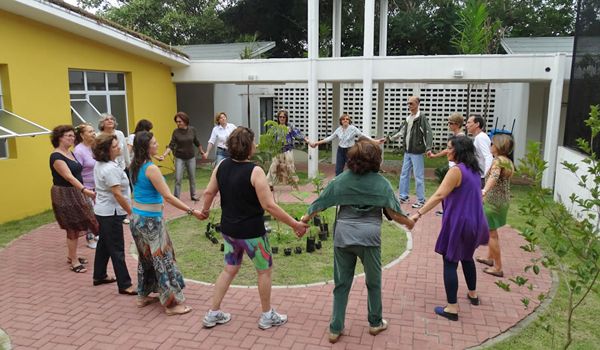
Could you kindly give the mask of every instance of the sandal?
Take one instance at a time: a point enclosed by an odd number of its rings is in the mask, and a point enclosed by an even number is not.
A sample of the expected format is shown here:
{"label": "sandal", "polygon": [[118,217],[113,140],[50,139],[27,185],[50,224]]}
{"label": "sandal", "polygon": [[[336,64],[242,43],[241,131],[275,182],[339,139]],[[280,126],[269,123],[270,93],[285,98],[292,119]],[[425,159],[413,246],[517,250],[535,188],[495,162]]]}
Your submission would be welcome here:
{"label": "sandal", "polygon": [[105,284],[113,283],[117,281],[116,278],[112,277],[110,277],[106,276],[104,279],[98,280],[93,280],[93,285],[96,286],[100,285]]}
{"label": "sandal", "polygon": [[[83,257],[79,257],[77,258],[80,264],[88,264],[89,261],[85,258]],[[67,263],[70,264],[72,263],[72,259],[68,257],[67,258]]]}
{"label": "sandal", "polygon": [[190,312],[191,310],[192,312],[192,308],[188,307],[187,305],[183,305],[183,309],[178,309],[178,306],[182,305],[180,304],[170,308],[166,308],[165,311],[168,316],[178,315],[182,315]]}
{"label": "sandal", "polygon": [[494,261],[492,259],[488,259],[477,257],[476,260],[477,262],[490,266],[494,266]]}
{"label": "sandal", "polygon": [[154,303],[159,302],[159,298],[157,297],[138,297],[136,301],[136,304],[138,308],[141,308]]}
{"label": "sandal", "polygon": [[135,289],[131,290],[125,289],[119,289],[118,292],[119,294],[130,295],[138,295],[137,290]]}
{"label": "sandal", "polygon": [[83,273],[87,272],[87,270],[83,264],[79,264],[79,265],[70,267],[71,271],[72,271],[76,273]]}
{"label": "sandal", "polygon": [[499,271],[493,270],[494,269],[488,267],[483,269],[483,272],[497,277],[503,277],[503,271]]}

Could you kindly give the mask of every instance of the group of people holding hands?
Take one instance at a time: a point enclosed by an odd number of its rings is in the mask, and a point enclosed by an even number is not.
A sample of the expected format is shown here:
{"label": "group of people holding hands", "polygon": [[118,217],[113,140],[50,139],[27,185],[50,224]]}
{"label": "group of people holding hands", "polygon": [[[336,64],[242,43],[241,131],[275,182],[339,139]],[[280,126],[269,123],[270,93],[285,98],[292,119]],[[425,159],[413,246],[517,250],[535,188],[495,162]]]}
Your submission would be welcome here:
{"label": "group of people holding hands", "polygon": [[[512,152],[512,139],[507,135],[496,135],[487,145],[493,158],[488,169],[475,143],[462,132],[463,117],[455,113],[448,118],[448,126],[452,133],[445,150],[437,154],[431,152],[431,131],[425,115],[419,111],[420,98],[413,96],[408,99],[410,115],[393,138],[403,137],[405,154],[398,196],[387,179],[380,174],[383,139],[372,139],[353,126],[347,113],[339,117],[340,126],[326,139],[312,142],[288,122],[288,111],[280,110],[276,116],[279,123],[289,128],[281,154],[275,157],[267,174],[251,160],[256,151],[255,134],[251,129],[228,124],[225,112],[218,113],[205,153],[187,114],[179,112],[173,117],[177,126],[165,151],[161,153],[149,121],[141,120],[130,138],[126,139],[116,127],[116,119],[109,114],[101,115],[98,136],[91,125],[83,124],[75,128],[66,125],[58,126],[52,131],[51,140],[55,148],[49,157],[53,183],[51,194],[54,212],[60,227],[67,231],[68,262],[75,273],[85,272],[87,260],[77,255],[77,238],[88,233],[99,238],[95,252],[93,286],[117,282],[119,294],[137,295],[136,305],[141,308],[159,301],[168,316],[190,312],[182,291],[186,284],[176,264],[174,249],[167,231],[163,211],[165,202],[200,220],[208,219],[215,196],[220,195],[222,236],[224,240],[224,267],[215,284],[211,304],[203,319],[203,326],[209,328],[229,322],[232,316],[221,309],[221,302],[240,268],[245,253],[256,267],[261,311],[257,327],[264,329],[285,324],[288,317],[275,311],[270,302],[273,258],[263,219],[265,210],[278,220],[291,227],[299,238],[306,233],[311,218],[329,207],[337,207],[334,234],[334,270],[333,309],[329,330],[329,342],[336,343],[343,334],[346,308],[357,259],[363,262],[367,287],[369,334],[376,335],[388,328],[388,323],[383,317],[381,290],[381,227],[384,217],[411,228],[441,202],[443,207],[442,225],[434,250],[443,257],[443,273],[447,304],[434,309],[435,313],[450,320],[458,321],[458,288],[457,265],[461,263],[468,289],[467,298],[472,305],[479,305],[480,301],[476,288],[477,277],[473,254],[479,245],[489,244],[489,255],[475,260],[491,266],[484,271],[497,276],[503,275],[497,229],[506,223],[510,183],[513,167],[509,156]],[[294,219],[275,202],[271,192],[273,184],[290,179],[297,185],[292,149],[295,140],[302,140],[314,148],[337,137],[339,141],[336,159],[336,176],[299,220]],[[191,208],[179,199],[184,168],[189,175],[191,200],[198,201],[195,185],[196,148],[205,159],[216,147],[216,163],[203,197],[201,210]],[[436,157],[443,155],[449,159],[449,169],[440,186],[427,201],[424,194],[423,156]],[[126,264],[122,222],[128,217],[138,255],[137,286],[133,286]],[[171,193],[159,168],[152,160],[162,161],[172,151],[175,158],[175,190]],[[411,169],[415,175],[417,199],[412,206],[417,211],[409,215],[400,205],[408,202],[408,183]],[[479,137],[473,125],[483,128],[483,118],[472,115],[467,123],[469,134]],[[116,278],[106,275],[108,260],[112,261]]]}

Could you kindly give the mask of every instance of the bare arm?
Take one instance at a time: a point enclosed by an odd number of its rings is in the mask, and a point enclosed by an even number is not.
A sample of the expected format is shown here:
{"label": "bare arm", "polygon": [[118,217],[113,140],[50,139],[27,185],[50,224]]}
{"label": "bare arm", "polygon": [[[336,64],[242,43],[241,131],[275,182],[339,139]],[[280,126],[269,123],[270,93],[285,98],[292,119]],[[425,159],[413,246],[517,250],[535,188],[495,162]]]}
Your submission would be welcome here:
{"label": "bare arm", "polygon": [[405,225],[408,229],[412,229],[414,227],[415,221],[410,218],[395,211],[389,208],[384,208],[389,216],[396,222],[400,224]]}
{"label": "bare arm", "polygon": [[189,207],[179,199],[172,195],[159,169],[156,165],[152,164],[147,168],[145,173],[155,188],[163,197],[168,203],[179,209],[195,216],[200,219],[201,214],[199,211]]}
{"label": "bare arm", "polygon": [[294,229],[295,233],[300,236],[304,235],[308,226],[306,223],[297,221],[293,218],[277,205],[269,188],[265,173],[260,167],[256,166],[253,170],[251,176],[251,183],[254,187],[261,206],[274,217]]}
{"label": "bare arm", "polygon": [[128,215],[131,215],[131,207],[129,201],[122,195],[121,191],[121,187],[120,185],[116,185],[111,187],[111,191],[119,205],[126,211]]}
{"label": "bare arm", "polygon": [[491,167],[489,171],[489,175],[484,187],[482,190],[482,196],[485,197],[488,192],[496,185],[497,181],[499,178],[501,173],[501,169],[500,167],[497,159],[496,158],[493,162]]}
{"label": "bare arm", "polygon": [[95,192],[89,189],[85,188],[85,186],[74,177],[70,170],[65,161],[61,160],[55,160],[53,163],[53,167],[58,173],[62,177],[74,187],[82,192],[84,195],[94,199],[96,195]]}
{"label": "bare arm", "polygon": [[451,167],[448,171],[442,182],[434,194],[427,201],[422,208],[418,209],[416,214],[414,214],[409,218],[416,222],[419,218],[433,208],[438,204],[452,192],[452,190],[460,185],[462,177],[461,170],[457,167]]}

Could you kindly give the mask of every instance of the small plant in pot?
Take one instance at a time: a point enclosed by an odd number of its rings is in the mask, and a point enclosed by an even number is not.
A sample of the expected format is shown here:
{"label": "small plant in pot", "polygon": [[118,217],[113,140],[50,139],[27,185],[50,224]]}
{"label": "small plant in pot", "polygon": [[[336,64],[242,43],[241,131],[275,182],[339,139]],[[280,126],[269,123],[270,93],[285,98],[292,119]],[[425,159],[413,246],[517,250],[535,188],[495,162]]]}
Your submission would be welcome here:
{"label": "small plant in pot", "polygon": [[306,251],[307,253],[311,253],[315,251],[316,247],[316,239],[315,235],[309,227],[309,232],[307,236],[306,247]]}
{"label": "small plant in pot", "polygon": [[278,246],[273,246],[272,245],[271,250],[273,254],[278,254],[279,248]]}
{"label": "small plant in pot", "polygon": [[301,254],[303,250],[301,246],[296,246],[294,250],[295,254]]}
{"label": "small plant in pot", "polygon": [[284,248],[284,255],[286,256],[290,256],[292,253],[292,248],[286,247],[288,248]]}
{"label": "small plant in pot", "polygon": [[315,243],[315,248],[318,250],[322,248],[322,243],[320,240]]}

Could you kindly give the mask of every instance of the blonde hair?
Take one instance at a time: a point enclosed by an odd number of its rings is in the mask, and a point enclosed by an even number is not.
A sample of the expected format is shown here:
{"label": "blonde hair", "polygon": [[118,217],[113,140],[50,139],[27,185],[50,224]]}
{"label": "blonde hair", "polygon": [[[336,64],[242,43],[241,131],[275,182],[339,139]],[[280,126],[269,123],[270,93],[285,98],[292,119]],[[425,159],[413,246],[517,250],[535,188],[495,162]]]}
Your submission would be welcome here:
{"label": "blonde hair", "polygon": [[225,115],[226,119],[227,118],[227,114],[224,112],[218,112],[215,116],[214,121],[215,125],[218,125],[219,123],[219,119],[221,115]]}
{"label": "blonde hair", "polygon": [[448,121],[452,123],[461,127],[464,125],[464,118],[462,114],[457,112],[453,112],[448,118]]}
{"label": "blonde hair", "polygon": [[514,145],[514,142],[511,136],[504,134],[495,134],[492,139],[492,143],[498,151],[498,156],[504,156],[508,157],[512,153]]}
{"label": "blonde hair", "polygon": [[340,116],[339,120],[340,126],[342,122],[342,118],[348,118],[349,122],[350,125],[352,122],[351,118],[348,113],[344,113]]}

